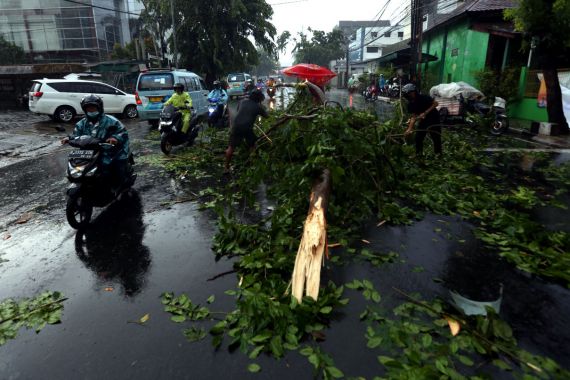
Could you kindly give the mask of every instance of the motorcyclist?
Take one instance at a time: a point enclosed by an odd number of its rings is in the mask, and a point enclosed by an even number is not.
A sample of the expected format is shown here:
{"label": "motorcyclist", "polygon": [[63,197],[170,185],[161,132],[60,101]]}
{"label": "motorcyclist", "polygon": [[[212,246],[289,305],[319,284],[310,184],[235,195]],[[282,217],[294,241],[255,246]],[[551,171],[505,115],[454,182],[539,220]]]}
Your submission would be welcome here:
{"label": "motorcyclist", "polygon": [[228,98],[227,92],[223,89],[220,81],[216,80],[213,84],[214,88],[208,95],[208,100],[218,99],[217,102],[217,107],[214,113],[213,118],[213,122],[216,123],[219,119],[222,115],[223,117],[224,107],[227,102]]}
{"label": "motorcyclist", "polygon": [[107,143],[116,146],[118,150],[103,149],[101,154],[103,167],[108,171],[112,178],[112,182],[114,186],[119,186],[126,177],[128,164],[129,146],[129,137],[126,129],[121,122],[114,117],[104,113],[104,108],[102,99],[96,95],[92,94],[84,97],[81,101],[81,107],[86,116],[76,124],[73,133],[68,137],[61,140],[61,144],[67,144],[70,139],[82,136],[89,136],[103,140]]}
{"label": "motorcyclist", "polygon": [[170,104],[177,108],[181,113],[183,122],[182,133],[186,134],[190,128],[190,124],[191,120],[193,107],[192,104],[192,100],[189,94],[184,91],[184,85],[180,83],[175,83],[173,87],[174,91],[173,95],[163,104],[163,107]]}
{"label": "motorcyclist", "polygon": [[249,79],[245,81],[244,90],[247,95],[249,95],[249,93],[255,89],[256,89],[256,86],[254,86],[253,81],[254,80]]}
{"label": "motorcyclist", "polygon": [[378,84],[380,93],[384,95],[386,91],[386,81],[383,74],[380,74],[380,76],[378,80]]}
{"label": "motorcyclist", "polygon": [[408,102],[408,111],[411,115],[405,134],[406,136],[412,133],[416,122],[419,121],[415,136],[416,152],[417,157],[422,157],[424,140],[428,132],[434,144],[434,150],[437,155],[441,156],[442,152],[442,147],[441,128],[439,120],[439,114],[436,108],[439,104],[433,98],[427,95],[419,94],[415,85],[411,83],[409,83],[402,87],[402,93]]}
{"label": "motorcyclist", "polygon": [[267,82],[267,86],[270,87],[274,87],[276,84],[275,79],[273,77],[269,77],[268,81]]}

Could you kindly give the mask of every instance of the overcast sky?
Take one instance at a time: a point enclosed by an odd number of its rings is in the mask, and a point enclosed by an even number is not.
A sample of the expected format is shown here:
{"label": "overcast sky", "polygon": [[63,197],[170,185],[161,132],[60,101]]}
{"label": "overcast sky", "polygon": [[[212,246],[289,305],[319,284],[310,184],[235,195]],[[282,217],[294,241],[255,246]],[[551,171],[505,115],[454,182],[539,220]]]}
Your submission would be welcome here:
{"label": "overcast sky", "polygon": [[[292,2],[296,0],[266,0],[273,6],[274,12],[272,20],[278,31],[278,35],[286,29],[294,36],[300,31],[309,27],[320,30],[331,31],[340,20],[372,21],[377,19],[377,15],[385,5],[389,1],[389,4],[381,18],[394,20],[411,0],[310,0]],[[293,58],[290,51],[293,46],[289,46],[289,51],[280,57],[281,65],[292,65]]]}

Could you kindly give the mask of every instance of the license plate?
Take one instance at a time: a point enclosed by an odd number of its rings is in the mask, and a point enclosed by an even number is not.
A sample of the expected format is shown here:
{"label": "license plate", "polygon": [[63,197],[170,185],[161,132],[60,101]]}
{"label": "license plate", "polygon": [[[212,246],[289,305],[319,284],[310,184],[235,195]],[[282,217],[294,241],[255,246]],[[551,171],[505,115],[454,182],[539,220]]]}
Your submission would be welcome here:
{"label": "license plate", "polygon": [[163,97],[159,96],[157,97],[149,97],[150,102],[155,102],[153,103],[162,102]]}
{"label": "license plate", "polygon": [[232,87],[234,88],[238,88],[242,86],[239,84],[233,84]]}
{"label": "license plate", "polygon": [[96,151],[90,150],[75,150],[71,152],[70,151],[69,158],[78,159],[90,159],[94,156],[95,152]]}

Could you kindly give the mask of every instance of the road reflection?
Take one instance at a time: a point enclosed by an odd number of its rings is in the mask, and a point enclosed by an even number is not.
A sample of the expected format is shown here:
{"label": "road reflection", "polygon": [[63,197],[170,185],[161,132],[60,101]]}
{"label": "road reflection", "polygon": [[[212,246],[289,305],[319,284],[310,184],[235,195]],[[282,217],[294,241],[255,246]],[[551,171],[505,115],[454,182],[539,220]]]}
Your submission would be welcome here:
{"label": "road reflection", "polygon": [[120,286],[124,295],[128,297],[135,296],[143,290],[146,283],[147,272],[151,264],[150,250],[143,243],[145,228],[143,221],[143,206],[139,196],[135,191],[129,196],[125,196],[120,200],[107,207],[92,223],[86,231],[78,231],[75,240],[75,246],[77,255],[87,268],[95,274],[101,287],[111,287],[115,285]]}

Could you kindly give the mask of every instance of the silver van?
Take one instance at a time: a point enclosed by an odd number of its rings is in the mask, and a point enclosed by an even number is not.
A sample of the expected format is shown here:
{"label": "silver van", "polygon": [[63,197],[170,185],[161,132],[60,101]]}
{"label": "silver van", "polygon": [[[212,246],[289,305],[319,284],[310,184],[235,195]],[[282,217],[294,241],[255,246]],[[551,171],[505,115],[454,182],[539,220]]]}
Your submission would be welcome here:
{"label": "silver van", "polygon": [[182,83],[192,99],[193,106],[199,116],[204,117],[207,115],[208,109],[207,99],[208,91],[202,78],[195,73],[179,69],[166,69],[162,70],[154,70],[140,73],[137,82],[135,94],[138,114],[140,119],[148,121],[150,125],[157,126],[159,122],[160,115],[163,105],[173,94],[173,85],[176,83]]}

